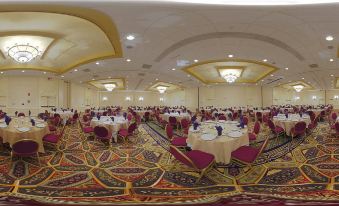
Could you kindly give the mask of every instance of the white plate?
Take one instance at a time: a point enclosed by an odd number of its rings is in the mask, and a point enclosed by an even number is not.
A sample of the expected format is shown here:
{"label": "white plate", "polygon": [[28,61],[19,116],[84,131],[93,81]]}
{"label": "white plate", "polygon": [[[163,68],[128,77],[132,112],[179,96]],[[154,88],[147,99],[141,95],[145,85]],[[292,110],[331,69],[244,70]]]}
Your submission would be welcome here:
{"label": "white plate", "polygon": [[45,126],[45,124],[36,124],[36,127],[40,128],[44,128]]}
{"label": "white plate", "polygon": [[223,123],[227,121],[225,120],[219,120],[219,122]]}
{"label": "white plate", "polygon": [[239,124],[238,121],[230,121],[230,124]]}
{"label": "white plate", "polygon": [[217,136],[213,134],[209,133],[201,135],[201,139],[202,139],[206,141],[214,140]]}
{"label": "white plate", "polygon": [[17,128],[18,131],[22,132],[26,132],[30,130],[30,128],[26,127],[20,127],[22,128]]}
{"label": "white plate", "polygon": [[235,138],[237,138],[243,135],[244,134],[240,131],[232,131],[228,133],[228,136]]}
{"label": "white plate", "polygon": [[200,128],[198,126],[196,130],[195,131],[193,127],[192,127],[188,130],[191,132],[199,132],[200,130]]}
{"label": "white plate", "polygon": [[215,121],[212,120],[211,120],[204,121],[207,123],[211,123]]}
{"label": "white plate", "polygon": [[5,124],[0,124],[0,128],[6,128],[8,126]]}
{"label": "white plate", "polygon": [[0,122],[5,122],[5,119],[0,119]]}

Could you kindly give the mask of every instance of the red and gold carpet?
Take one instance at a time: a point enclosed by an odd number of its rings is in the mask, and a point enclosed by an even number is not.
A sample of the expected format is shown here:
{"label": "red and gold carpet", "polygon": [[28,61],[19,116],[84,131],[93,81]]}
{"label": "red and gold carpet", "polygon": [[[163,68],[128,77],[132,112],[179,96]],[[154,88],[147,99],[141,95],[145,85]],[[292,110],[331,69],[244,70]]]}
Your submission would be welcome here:
{"label": "red and gold carpet", "polygon": [[[163,129],[152,123],[141,125],[136,139],[128,145],[117,144],[110,148],[104,144],[85,137],[78,126],[67,126],[64,136],[58,148],[46,145],[46,153],[41,156],[42,167],[39,167],[36,158],[16,159],[11,168],[9,151],[5,149],[0,152],[0,194],[2,198],[1,203],[13,205],[17,202],[23,205],[71,204],[96,205],[141,205],[146,204],[177,205],[188,204],[211,205],[232,205],[236,202],[245,204],[251,201],[258,204],[283,205],[289,203],[304,205],[310,203],[319,202],[332,205],[339,201],[339,138],[329,136],[328,124],[321,124],[319,130],[303,138],[292,140],[271,138],[270,144],[251,170],[234,163],[227,165],[219,165],[218,169],[211,170],[198,184],[194,184],[198,174],[181,165],[172,169],[172,161],[167,151],[168,143],[163,136]],[[292,152],[288,152],[288,148],[293,148]]]}

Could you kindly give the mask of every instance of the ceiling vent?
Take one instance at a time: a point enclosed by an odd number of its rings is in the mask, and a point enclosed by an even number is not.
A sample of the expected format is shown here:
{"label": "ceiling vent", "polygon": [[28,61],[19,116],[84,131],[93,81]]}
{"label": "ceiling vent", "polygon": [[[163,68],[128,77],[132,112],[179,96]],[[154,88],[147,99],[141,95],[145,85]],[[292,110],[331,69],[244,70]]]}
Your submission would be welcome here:
{"label": "ceiling vent", "polygon": [[98,78],[100,76],[98,75],[93,75],[93,78]]}
{"label": "ceiling vent", "polygon": [[145,73],[138,73],[138,76],[145,76]]}
{"label": "ceiling vent", "polygon": [[335,47],[332,46],[328,46],[328,49],[333,49]]}
{"label": "ceiling vent", "polygon": [[81,70],[84,72],[90,72],[91,70],[87,68],[88,69]]}
{"label": "ceiling vent", "polygon": [[148,64],[147,64],[143,64],[142,67],[144,69],[149,69],[153,66]]}
{"label": "ceiling vent", "polygon": [[283,77],[279,77],[275,79],[269,78],[271,79],[267,79],[266,83],[267,82],[266,84],[271,84],[280,80],[284,78]]}
{"label": "ceiling vent", "polygon": [[309,67],[312,68],[318,68],[318,64],[310,64]]}
{"label": "ceiling vent", "polygon": [[128,49],[130,49],[135,48],[133,46],[129,45],[125,47]]}

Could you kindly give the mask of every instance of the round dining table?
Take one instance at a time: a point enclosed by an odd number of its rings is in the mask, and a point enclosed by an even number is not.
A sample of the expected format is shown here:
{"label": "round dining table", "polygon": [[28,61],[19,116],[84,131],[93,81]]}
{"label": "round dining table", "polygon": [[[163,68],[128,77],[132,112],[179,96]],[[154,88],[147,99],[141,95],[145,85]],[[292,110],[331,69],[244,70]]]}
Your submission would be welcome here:
{"label": "round dining table", "polygon": [[291,130],[297,123],[302,121],[306,123],[306,128],[311,122],[311,120],[309,115],[303,115],[301,118],[299,114],[289,114],[288,118],[287,119],[285,115],[275,116],[273,118],[273,123],[278,126],[282,127],[285,131],[286,135],[291,136]]}
{"label": "round dining table", "polygon": [[50,133],[49,128],[47,123],[42,120],[36,119],[38,118],[33,118],[35,122],[35,126],[32,126],[32,124],[29,117],[15,117],[17,118],[13,118],[9,125],[6,125],[4,119],[0,120],[0,135],[3,139],[3,143],[8,143],[12,147],[13,144],[21,140],[28,139],[28,140],[32,140],[38,143],[39,147],[37,152],[44,153],[43,138],[46,135]]}
{"label": "round dining table", "polygon": [[191,118],[189,114],[187,113],[163,113],[165,114],[160,114],[160,116],[162,119],[167,121],[168,123],[169,121],[169,117],[171,117],[171,116],[176,118],[178,122],[181,122],[182,119],[187,119],[189,120]]}
{"label": "round dining table", "polygon": [[[121,128],[128,129],[129,123],[127,119],[126,119],[122,116],[102,116],[98,120],[95,116],[91,121],[90,124],[91,127],[102,126],[106,128],[113,139],[117,142],[117,136],[118,132]],[[112,118],[113,117],[114,121],[113,122]]]}
{"label": "round dining table", "polygon": [[[249,145],[248,131],[246,127],[242,129],[238,127],[239,122],[233,121],[207,121],[201,123],[197,130],[196,130],[191,126],[188,133],[187,144],[194,150],[200,150],[214,155],[216,162],[227,164],[231,162],[231,153],[235,150],[242,146]],[[217,134],[216,126],[220,126],[223,128],[222,133],[219,137]]]}

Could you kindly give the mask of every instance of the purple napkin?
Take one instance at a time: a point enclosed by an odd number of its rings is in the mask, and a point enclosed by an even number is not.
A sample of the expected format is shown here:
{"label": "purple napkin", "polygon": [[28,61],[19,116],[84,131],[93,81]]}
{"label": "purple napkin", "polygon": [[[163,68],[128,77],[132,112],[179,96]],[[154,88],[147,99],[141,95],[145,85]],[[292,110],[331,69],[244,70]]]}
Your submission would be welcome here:
{"label": "purple napkin", "polygon": [[191,118],[191,122],[195,122],[197,119],[196,115],[195,115]]}
{"label": "purple napkin", "polygon": [[30,121],[31,121],[33,127],[34,125],[35,127],[35,122],[32,118]]}
{"label": "purple napkin", "polygon": [[197,130],[197,128],[199,125],[199,123],[195,122],[194,121],[193,126],[194,130]]}
{"label": "purple napkin", "polygon": [[6,125],[9,125],[10,121],[11,123],[11,118],[10,117],[6,115],[5,118]]}
{"label": "purple napkin", "polygon": [[218,136],[221,136],[222,134],[222,130],[223,130],[221,126],[215,126],[216,129],[218,133]]}

